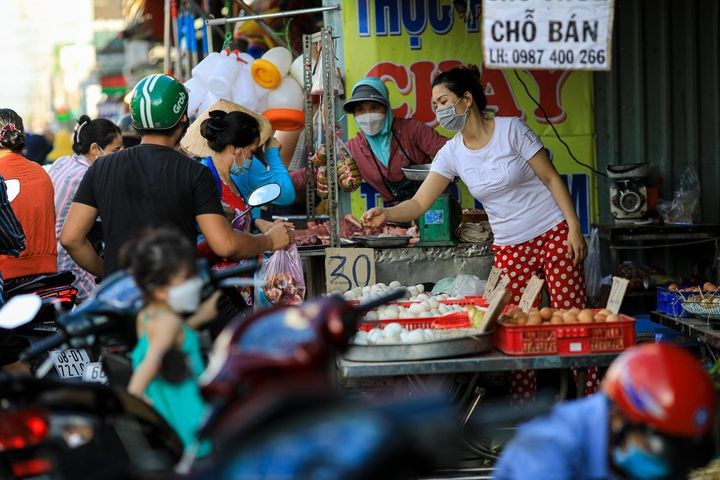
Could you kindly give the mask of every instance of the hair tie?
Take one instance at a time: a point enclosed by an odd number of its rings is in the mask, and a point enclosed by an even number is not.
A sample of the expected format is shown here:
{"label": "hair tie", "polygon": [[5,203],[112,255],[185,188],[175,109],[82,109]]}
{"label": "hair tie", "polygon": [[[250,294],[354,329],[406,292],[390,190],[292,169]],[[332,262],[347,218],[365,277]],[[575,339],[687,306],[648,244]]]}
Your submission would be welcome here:
{"label": "hair tie", "polygon": [[0,130],[0,142],[4,142],[6,140],[5,135],[7,133],[20,132],[20,130],[16,128],[15,124],[11,122],[8,122],[7,124],[3,126]]}
{"label": "hair tie", "polygon": [[80,133],[82,129],[85,125],[89,123],[89,120],[85,120],[84,122],[78,124],[78,126],[75,132],[75,143],[80,143]]}

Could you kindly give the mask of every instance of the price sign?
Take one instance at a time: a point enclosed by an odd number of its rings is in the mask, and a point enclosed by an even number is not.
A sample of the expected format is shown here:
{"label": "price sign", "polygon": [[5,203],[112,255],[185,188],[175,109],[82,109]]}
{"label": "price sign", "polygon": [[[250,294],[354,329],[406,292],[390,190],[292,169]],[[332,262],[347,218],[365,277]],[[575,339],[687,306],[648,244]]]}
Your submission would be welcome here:
{"label": "price sign", "polygon": [[613,277],[611,291],[610,291],[607,304],[606,309],[618,315],[629,281],[628,279],[617,277]]}
{"label": "price sign", "polygon": [[326,281],[326,292],[334,292],[343,293],[355,287],[362,287],[374,284],[376,280],[374,250],[370,248],[327,248],[325,259]]}
{"label": "price sign", "polygon": [[481,331],[486,332],[491,330],[494,328],[500,314],[509,301],[511,293],[504,288],[498,288],[494,293],[491,301],[481,323],[478,327]]}
{"label": "price sign", "polygon": [[527,313],[533,305],[544,284],[544,280],[534,275],[533,275],[528,283],[524,292],[520,300],[519,305],[523,312]]}
{"label": "price sign", "polygon": [[493,266],[488,277],[486,284],[485,290],[482,297],[486,299],[490,298],[493,292],[496,288],[502,272],[502,270],[494,266]]}

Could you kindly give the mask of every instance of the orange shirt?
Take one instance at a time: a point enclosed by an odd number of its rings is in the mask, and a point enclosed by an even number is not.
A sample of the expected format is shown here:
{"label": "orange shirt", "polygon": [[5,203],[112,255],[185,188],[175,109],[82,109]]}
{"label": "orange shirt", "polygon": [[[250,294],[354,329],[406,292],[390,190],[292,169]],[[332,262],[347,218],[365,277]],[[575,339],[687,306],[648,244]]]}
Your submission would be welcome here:
{"label": "orange shirt", "polygon": [[55,215],[53,186],[49,176],[41,166],[16,153],[10,153],[0,158],[0,174],[6,180],[17,179],[20,183],[20,192],[11,203],[14,212],[21,224],[27,240],[26,248],[18,258],[0,254],[0,271],[5,280],[23,276],[57,272],[57,240],[55,236]]}

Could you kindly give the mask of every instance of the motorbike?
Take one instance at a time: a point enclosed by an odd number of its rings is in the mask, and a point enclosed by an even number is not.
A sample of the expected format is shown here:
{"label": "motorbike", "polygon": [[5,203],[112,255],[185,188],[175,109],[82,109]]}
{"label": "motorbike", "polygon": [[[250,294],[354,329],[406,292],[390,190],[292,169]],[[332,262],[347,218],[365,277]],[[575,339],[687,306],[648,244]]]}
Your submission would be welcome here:
{"label": "motorbike", "polygon": [[9,300],[15,296],[27,294],[34,294],[42,298],[42,308],[33,320],[22,328],[19,333],[40,336],[46,335],[55,331],[54,319],[57,311],[70,311],[76,303],[77,289],[72,286],[76,276],[70,271],[63,271],[57,273],[37,276],[4,292],[5,299]]}

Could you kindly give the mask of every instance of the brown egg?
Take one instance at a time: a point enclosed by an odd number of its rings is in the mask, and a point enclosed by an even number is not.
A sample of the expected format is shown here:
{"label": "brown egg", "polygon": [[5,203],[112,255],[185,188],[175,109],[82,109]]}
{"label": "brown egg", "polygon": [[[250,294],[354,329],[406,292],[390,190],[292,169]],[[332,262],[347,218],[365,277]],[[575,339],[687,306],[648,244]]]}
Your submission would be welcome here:
{"label": "brown egg", "polygon": [[597,312],[597,313],[602,315],[606,316],[612,313],[612,312],[606,309],[602,309]]}
{"label": "brown egg", "polygon": [[519,325],[524,325],[527,323],[528,319],[527,315],[526,315],[523,313],[522,313],[515,318],[516,323]]}
{"label": "brown egg", "polygon": [[553,309],[549,307],[543,307],[539,312],[543,319],[544,320],[549,320],[552,318],[553,314]]}
{"label": "brown egg", "polygon": [[569,310],[568,311],[574,315],[576,315],[577,316],[581,311],[582,310],[576,307],[574,307]]}
{"label": "brown egg", "polygon": [[678,291],[679,287],[677,284],[673,283],[669,285],[668,288],[669,291]]}
{"label": "brown egg", "polygon": [[524,314],[524,313],[520,307],[512,307],[507,313],[507,315],[512,316],[510,317],[517,318],[519,314]]}
{"label": "brown egg", "polygon": [[607,315],[601,314],[603,313],[598,312],[598,313],[594,315],[594,321],[597,322],[606,322]]}
{"label": "brown egg", "polygon": [[513,318],[506,315],[502,315],[499,319],[500,322],[506,324],[510,325],[514,325],[516,323],[514,318],[513,320]]}
{"label": "brown egg", "polygon": [[579,323],[592,323],[594,319],[594,317],[592,311],[588,309],[584,309],[577,315],[577,319]]}
{"label": "brown egg", "polygon": [[563,322],[568,324],[577,323],[577,316],[569,311],[563,314]]}
{"label": "brown egg", "polygon": [[714,284],[710,282],[706,282],[703,286],[703,291],[707,291],[706,292],[710,291],[714,291],[718,290],[718,287]]}
{"label": "brown egg", "polygon": [[550,323],[553,324],[562,324],[564,323],[563,318],[562,316],[558,315],[553,315],[551,318]]}
{"label": "brown egg", "polygon": [[613,314],[611,314],[606,317],[606,321],[609,322],[616,322],[620,321],[620,319],[619,315]]}
{"label": "brown egg", "polygon": [[535,312],[532,312],[528,317],[527,325],[540,325],[542,322],[542,317],[539,313]]}

